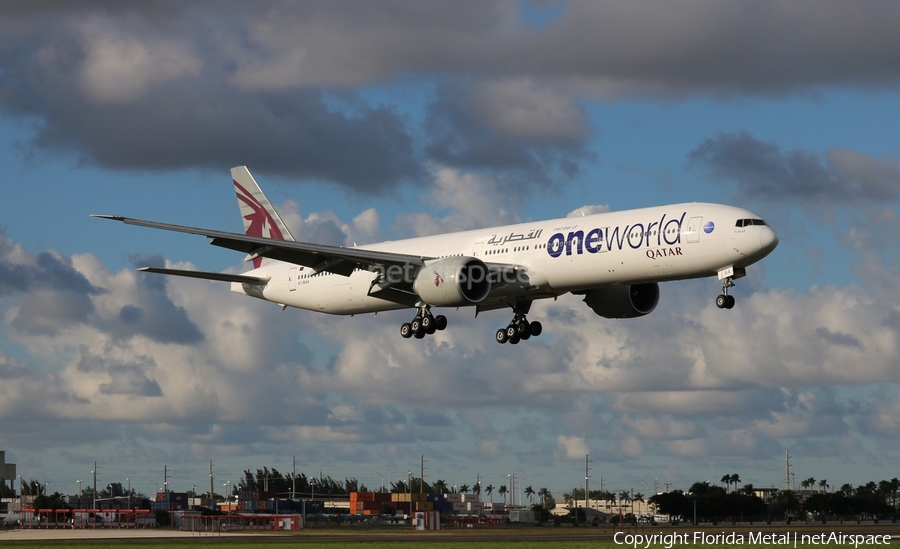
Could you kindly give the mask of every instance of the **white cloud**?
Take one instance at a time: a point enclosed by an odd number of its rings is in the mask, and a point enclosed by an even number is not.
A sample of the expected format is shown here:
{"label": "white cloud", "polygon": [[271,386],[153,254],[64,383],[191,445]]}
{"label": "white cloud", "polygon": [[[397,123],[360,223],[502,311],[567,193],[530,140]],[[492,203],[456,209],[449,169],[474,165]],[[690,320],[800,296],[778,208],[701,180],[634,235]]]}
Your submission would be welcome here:
{"label": "white cloud", "polygon": [[[81,37],[85,45],[85,57],[81,72],[81,84],[90,98],[98,103],[119,104],[146,99],[154,86],[185,76],[197,75],[201,66],[201,60],[188,42],[153,36],[140,37],[132,33],[123,32],[119,22],[106,19],[91,19],[81,25]],[[46,50],[38,54],[45,58],[54,54]]]}
{"label": "white cloud", "polygon": [[588,125],[585,114],[570,93],[566,93],[537,85],[531,78],[515,78],[489,81],[477,92],[475,100],[477,109],[482,113],[493,128],[509,135],[539,140],[550,140],[565,139],[578,140],[584,138],[588,132]]}
{"label": "white cloud", "polygon": [[498,225],[515,223],[519,221],[517,213],[522,197],[517,193],[511,193],[507,184],[474,174],[434,164],[431,171],[435,184],[426,199],[431,206],[449,212],[444,218],[435,218],[429,214],[421,213],[399,215],[394,225],[395,231],[401,234],[413,236],[424,236],[446,232],[459,231]]}
{"label": "white cloud", "polygon": [[589,454],[590,450],[587,443],[584,438],[580,437],[559,435],[557,438],[557,442],[566,459],[583,459],[585,455]]}
{"label": "white cloud", "polygon": [[609,212],[611,208],[607,205],[586,205],[566,213],[567,218],[579,217]]}

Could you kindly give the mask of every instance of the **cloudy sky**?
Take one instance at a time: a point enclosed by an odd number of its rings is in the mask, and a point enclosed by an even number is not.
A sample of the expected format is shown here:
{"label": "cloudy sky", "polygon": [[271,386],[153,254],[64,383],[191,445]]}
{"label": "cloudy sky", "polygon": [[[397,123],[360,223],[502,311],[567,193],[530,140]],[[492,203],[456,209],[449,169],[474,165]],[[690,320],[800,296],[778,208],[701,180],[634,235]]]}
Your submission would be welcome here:
{"label": "cloudy sky", "polygon": [[[900,8],[896,1],[608,2],[278,2],[147,2],[16,0],[0,3],[0,393],[0,447],[24,475],[73,492],[99,462],[99,483],[124,482],[151,493],[168,465],[173,490],[207,485],[210,459],[219,483],[262,465],[289,471],[294,456],[301,472],[358,478],[371,487],[416,469],[425,454],[427,480],[502,485],[511,473],[527,485],[560,494],[583,483],[585,454],[591,454],[591,486],[650,493],[655,479],[676,489],[732,473],[757,486],[784,486],[786,450],[799,481],[811,477],[839,486],[900,476],[900,266],[896,244],[900,223]],[[492,333],[510,320],[507,312],[448,311],[450,329],[421,341],[399,338],[408,311],[344,319],[288,309],[229,293],[228,284],[145,275],[133,269],[146,264],[241,272],[242,257],[187,235],[168,234],[88,218],[91,213],[117,214],[232,231],[241,229],[228,169],[248,165],[299,240],[348,245],[593,211],[712,200],[747,207],[764,217],[782,237],[778,249],[737,283],[735,310],[721,311],[713,303],[721,288],[716,280],[665,283],[657,311],[640,319],[612,321],[598,317],[574,295],[533,306],[530,318],[544,322],[545,336],[517,346],[495,344]]]}

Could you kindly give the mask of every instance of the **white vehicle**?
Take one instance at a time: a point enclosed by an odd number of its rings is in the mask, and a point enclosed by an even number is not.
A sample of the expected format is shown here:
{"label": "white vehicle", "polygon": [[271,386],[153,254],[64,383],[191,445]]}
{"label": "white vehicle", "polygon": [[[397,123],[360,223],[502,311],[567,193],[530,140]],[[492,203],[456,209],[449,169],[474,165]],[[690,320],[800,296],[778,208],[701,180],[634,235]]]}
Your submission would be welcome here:
{"label": "white vehicle", "polygon": [[529,510],[510,510],[508,516],[510,523],[522,523],[531,524],[535,523],[535,516],[533,511]]}
{"label": "white vehicle", "polygon": [[339,315],[352,315],[414,307],[415,317],[400,327],[401,336],[420,338],[446,328],[446,316],[432,314],[432,307],[475,307],[475,313],[511,307],[514,316],[507,326],[496,331],[496,342],[514,344],[542,333],[542,323],[526,320],[533,300],[578,294],[595,313],[608,319],[646,316],[658,306],[660,282],[715,276],[722,282],[722,292],[716,299],[717,307],[730,310],[736,301],[728,291],[750,266],[768,255],[779,243],[778,235],[757,215],[745,209],[712,203],[686,203],[442,234],[349,248],[293,241],[293,237],[245,166],[230,170],[246,234],[239,234],[108,215],[94,215],[134,225],[206,236],[214,245],[246,253],[254,268],[241,275],[145,267],[142,271],[230,282],[234,292],[301,309]]}

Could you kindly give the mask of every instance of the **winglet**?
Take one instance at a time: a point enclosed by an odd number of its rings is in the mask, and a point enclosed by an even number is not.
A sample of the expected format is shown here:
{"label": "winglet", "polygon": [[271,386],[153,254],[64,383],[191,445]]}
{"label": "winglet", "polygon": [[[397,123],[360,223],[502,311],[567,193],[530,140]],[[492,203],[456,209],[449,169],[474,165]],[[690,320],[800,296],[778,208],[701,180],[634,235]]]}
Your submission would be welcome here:
{"label": "winglet", "polygon": [[90,214],[90,217],[106,219],[114,220],[119,221],[124,221],[124,216],[109,215],[101,214]]}

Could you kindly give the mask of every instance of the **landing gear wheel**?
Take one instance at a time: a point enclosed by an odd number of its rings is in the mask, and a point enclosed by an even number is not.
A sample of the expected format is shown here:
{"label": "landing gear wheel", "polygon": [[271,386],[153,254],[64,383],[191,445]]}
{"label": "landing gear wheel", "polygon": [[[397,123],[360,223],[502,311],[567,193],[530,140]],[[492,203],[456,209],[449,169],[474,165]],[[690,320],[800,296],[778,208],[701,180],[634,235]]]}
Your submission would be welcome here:
{"label": "landing gear wheel", "polygon": [[505,329],[498,329],[495,335],[495,338],[498,343],[502,344],[507,342],[508,340]]}
{"label": "landing gear wheel", "polygon": [[[514,315],[508,326],[505,328],[498,330],[496,338],[498,342],[507,342],[514,344],[524,340],[539,336],[542,332],[542,326],[540,322],[529,322],[526,316],[530,308],[532,301],[528,300],[519,300],[513,305]],[[503,332],[503,337],[501,341],[501,332]]]}
{"label": "landing gear wheel", "polygon": [[731,276],[727,276],[722,281],[722,293],[716,299],[716,306],[721,309],[730,309],[734,307],[735,303],[735,298],[728,294],[728,289],[734,287],[735,285]]}
{"label": "landing gear wheel", "polygon": [[531,335],[530,324],[524,319],[519,321],[516,325],[516,329],[517,333],[521,339],[528,339]]}
{"label": "landing gear wheel", "polygon": [[447,322],[445,317],[441,315],[434,317],[430,311],[430,306],[420,301],[416,305],[417,312],[412,322],[401,324],[401,336],[405,338],[414,337],[421,340],[425,335],[434,334],[436,330],[445,329]]}

